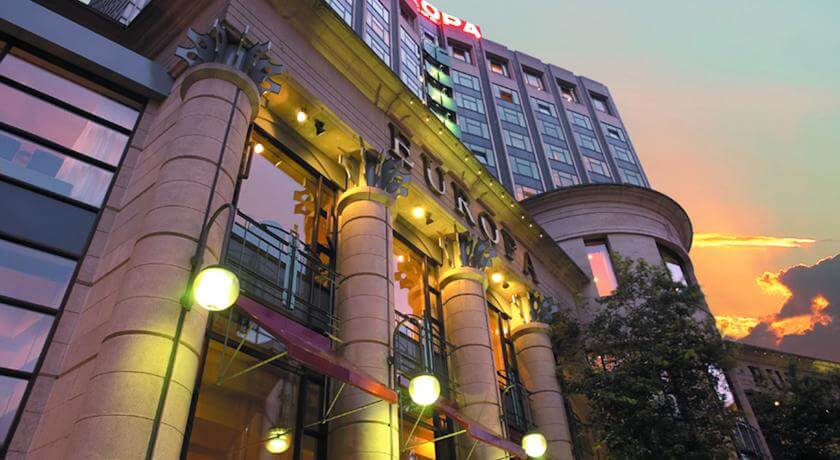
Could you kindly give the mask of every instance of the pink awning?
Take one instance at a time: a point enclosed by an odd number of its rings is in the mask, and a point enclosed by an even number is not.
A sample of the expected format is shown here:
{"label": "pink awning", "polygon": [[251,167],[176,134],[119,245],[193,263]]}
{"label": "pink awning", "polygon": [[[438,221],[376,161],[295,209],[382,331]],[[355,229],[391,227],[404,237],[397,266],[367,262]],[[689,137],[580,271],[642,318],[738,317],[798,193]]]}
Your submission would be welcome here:
{"label": "pink awning", "polygon": [[397,404],[398,398],[396,392],[362,370],[357,368],[354,364],[334,353],[332,349],[328,338],[314,331],[246,296],[241,294],[236,305],[254,321],[269,332],[279,341],[284,344],[290,357],[296,360],[311,369],[358,388],[374,396],[393,404]]}

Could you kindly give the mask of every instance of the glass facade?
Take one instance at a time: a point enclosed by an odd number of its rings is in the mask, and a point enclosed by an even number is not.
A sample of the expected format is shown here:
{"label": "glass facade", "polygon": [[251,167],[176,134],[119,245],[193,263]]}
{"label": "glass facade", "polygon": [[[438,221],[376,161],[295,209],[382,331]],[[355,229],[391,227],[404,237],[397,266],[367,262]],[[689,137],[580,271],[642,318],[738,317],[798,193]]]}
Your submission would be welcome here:
{"label": "glass facade", "polygon": [[390,35],[390,21],[389,10],[378,0],[365,0],[365,27],[364,40],[379,57],[383,61],[388,65],[391,66],[390,51],[391,38]]}
{"label": "glass facade", "polygon": [[17,421],[29,387],[45,353],[55,324],[55,317],[61,309],[83,252],[127,146],[139,113],[137,104],[19,49],[7,47],[0,54],[0,149],[0,182],[4,195],[3,211],[26,218],[0,220],[0,410],[0,440],[5,450],[11,429]]}

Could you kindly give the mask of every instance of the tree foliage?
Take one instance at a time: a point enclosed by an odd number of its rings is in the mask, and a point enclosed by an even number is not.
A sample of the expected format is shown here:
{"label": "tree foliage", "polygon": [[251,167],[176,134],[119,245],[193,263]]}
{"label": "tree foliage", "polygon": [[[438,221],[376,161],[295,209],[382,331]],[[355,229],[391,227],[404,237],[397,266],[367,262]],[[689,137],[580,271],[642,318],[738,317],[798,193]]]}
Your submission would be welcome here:
{"label": "tree foliage", "polygon": [[803,459],[824,460],[840,458],[840,372],[835,370],[818,377],[803,378],[795,364],[791,363],[788,380],[789,387],[784,390],[772,389],[755,393],[750,396],[750,401],[768,445],[775,459],[780,460],[798,460]]}
{"label": "tree foliage", "polygon": [[[587,417],[596,437],[611,458],[656,459],[727,458],[732,451],[730,434],[734,419],[724,411],[723,402],[715,390],[716,379],[710,374],[710,368],[725,365],[724,348],[710,316],[705,313],[703,297],[698,287],[673,282],[666,268],[613,256],[618,287],[613,294],[600,300],[602,308],[583,326],[578,327],[566,316],[558,315],[553,324],[553,338],[567,391],[587,396],[590,413]],[[577,357],[582,366],[570,365]]]}

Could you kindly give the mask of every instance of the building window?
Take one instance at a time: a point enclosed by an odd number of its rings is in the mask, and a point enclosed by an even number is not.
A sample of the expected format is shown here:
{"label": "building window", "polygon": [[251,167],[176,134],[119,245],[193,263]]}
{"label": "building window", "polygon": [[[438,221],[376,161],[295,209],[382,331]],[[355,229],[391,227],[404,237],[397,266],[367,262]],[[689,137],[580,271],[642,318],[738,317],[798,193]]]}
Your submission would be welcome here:
{"label": "building window", "polygon": [[520,201],[524,200],[532,196],[538,195],[538,194],[542,193],[541,191],[532,187],[527,186],[520,184],[515,184],[515,195],[517,200]]}
{"label": "building window", "polygon": [[586,149],[597,152],[601,151],[598,143],[596,139],[592,136],[575,132],[575,137],[579,146]]}
{"label": "building window", "polygon": [[610,147],[613,153],[614,157],[620,160],[630,163],[635,164],[635,161],[632,154],[629,149],[619,146],[610,143]]}
{"label": "building window", "polygon": [[579,101],[577,95],[575,86],[558,81],[558,85],[560,88],[561,96],[566,102],[571,103],[578,103]]}
{"label": "building window", "polygon": [[601,240],[586,241],[585,246],[589,265],[592,272],[594,282],[599,296],[601,297],[611,295],[617,287],[617,281],[613,269],[610,255],[605,241]]}
{"label": "building window", "polygon": [[604,113],[611,114],[610,108],[609,107],[609,103],[606,97],[596,94],[590,93],[593,104],[594,109]]}
{"label": "building window", "polygon": [[536,111],[545,115],[556,117],[556,111],[555,106],[551,103],[537,99],[532,97],[531,101],[534,106]]}
{"label": "building window", "polygon": [[453,82],[457,85],[472,89],[476,91],[480,91],[480,83],[478,79],[474,76],[453,69],[451,71]]}
{"label": "building window", "polygon": [[510,156],[511,167],[512,167],[514,173],[537,180],[539,180],[539,171],[536,163],[532,161],[514,156]]}
{"label": "building window", "polygon": [[[93,219],[102,206],[139,115],[137,103],[69,73],[65,69],[13,47],[0,58],[0,123],[0,183],[9,207],[22,207],[24,203],[12,203],[11,192],[24,191],[37,200],[25,203],[28,212],[45,228],[63,224],[56,216],[43,212],[59,204],[56,196],[62,196],[60,206],[74,218]],[[0,444],[7,440],[10,428],[17,416],[27,388],[33,379],[32,373],[47,347],[47,337],[69,288],[78,261],[72,254],[80,253],[90,235],[87,231],[69,231],[65,238],[50,241],[51,232],[24,235],[27,243],[0,239],[0,396],[3,408],[0,424]],[[2,226],[12,232],[34,225],[35,221],[12,222],[8,218]]]}
{"label": "building window", "polygon": [[604,124],[605,131],[607,136],[620,141],[626,141],[622,130],[621,129],[610,125]]}
{"label": "building window", "polygon": [[505,145],[525,151],[532,152],[532,148],[530,138],[526,135],[514,132],[507,129],[502,129],[502,132]]}
{"label": "building window", "polygon": [[552,178],[554,182],[555,187],[559,188],[577,185],[579,184],[579,179],[577,175],[572,173],[552,169],[551,172]]}
{"label": "building window", "polygon": [[485,114],[484,103],[478,98],[461,93],[456,93],[455,96],[456,103],[458,107],[463,109],[470,110],[477,113]]}
{"label": "building window", "polygon": [[[315,176],[278,148],[271,142],[267,140],[262,142],[265,147],[263,154],[253,156],[248,178],[242,182],[237,207],[242,213],[258,223],[280,228],[296,234],[305,243],[317,251],[327,265],[332,253],[332,245],[330,241],[333,229],[333,209],[335,193],[321,178]],[[284,200],[272,200],[271,205],[266,204],[268,190],[274,196],[283,196]]]}
{"label": "building window", "polygon": [[353,0],[327,0],[327,2],[331,7],[346,23],[352,27]]}
{"label": "building window", "polygon": [[620,168],[623,178],[625,183],[627,183],[638,186],[644,186],[644,182],[640,174],[634,171],[632,171],[622,168]]}
{"label": "building window", "polygon": [[422,97],[420,50],[418,45],[405,28],[400,27],[400,74],[403,81],[418,97]]}
{"label": "building window", "polygon": [[509,76],[509,74],[507,62],[499,58],[492,57],[488,57],[489,65],[491,72],[507,77]]}
{"label": "building window", "polygon": [[476,120],[466,116],[457,116],[457,122],[463,133],[480,137],[486,139],[490,139],[488,124],[481,121]]}
{"label": "building window", "polygon": [[380,59],[390,66],[390,25],[389,12],[379,0],[366,0],[365,29],[364,40]]}
{"label": "building window", "polygon": [[525,78],[525,81],[528,85],[543,91],[544,88],[542,80],[542,76],[538,73],[527,69],[523,69],[523,73]]}
{"label": "building window", "polygon": [[[190,436],[187,442],[187,458],[193,455],[208,458],[262,458],[266,455],[265,442],[270,430],[276,428],[288,430],[291,446],[279,459],[322,459],[326,451],[326,425],[318,423],[324,411],[325,384],[323,376],[311,374],[281,359],[266,363],[261,362],[279,352],[270,345],[278,346],[268,335],[258,346],[249,341],[234,354],[230,344],[224,345],[225,336],[213,333],[208,343],[195,408],[192,416]],[[244,332],[241,327],[233,326],[234,339],[237,343]],[[247,371],[232,379],[217,381],[219,375],[229,376],[242,371]],[[223,325],[228,322],[217,318],[212,322]]]}
{"label": "building window", "polygon": [[518,94],[516,91],[494,84],[493,86],[493,90],[495,97],[503,101],[517,106],[520,104]]}
{"label": "building window", "polygon": [[581,157],[583,161],[584,167],[588,172],[598,174],[602,176],[608,177],[612,177],[607,166],[605,162],[583,155]]}
{"label": "building window", "polygon": [[565,139],[562,130],[561,126],[558,124],[539,119],[538,118],[537,123],[539,130],[542,135],[551,137],[556,139],[563,140]]}
{"label": "building window", "polygon": [[466,142],[463,144],[473,153],[477,160],[486,166],[495,167],[496,165],[492,149]]}
{"label": "building window", "polygon": [[659,249],[663,262],[669,273],[673,282],[688,285],[686,274],[687,273],[681,260],[675,253],[668,249],[660,246]]}
{"label": "building window", "polygon": [[573,163],[570,151],[566,148],[553,144],[545,144],[546,148],[546,152],[549,159],[569,165],[573,165]]}
{"label": "building window", "polygon": [[448,39],[450,53],[453,58],[459,60],[468,64],[472,64],[472,59],[471,48],[467,45],[462,44]]}
{"label": "building window", "polygon": [[572,125],[592,131],[592,126],[589,117],[570,110],[568,112]]}
{"label": "building window", "polygon": [[519,126],[524,128],[526,126],[525,121],[524,115],[520,111],[507,107],[503,106],[499,106],[499,118],[503,121]]}

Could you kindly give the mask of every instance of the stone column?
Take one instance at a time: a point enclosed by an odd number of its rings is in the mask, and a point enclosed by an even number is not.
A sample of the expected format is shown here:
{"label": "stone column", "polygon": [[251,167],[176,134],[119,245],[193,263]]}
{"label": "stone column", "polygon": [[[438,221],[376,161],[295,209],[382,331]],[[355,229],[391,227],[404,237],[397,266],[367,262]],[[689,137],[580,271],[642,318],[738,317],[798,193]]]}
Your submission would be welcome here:
{"label": "stone column", "polygon": [[[211,211],[232,199],[248,127],[258,107],[259,93],[255,84],[247,75],[229,66],[209,63],[189,68],[174,88],[148,135],[149,141],[140,157],[137,174],[130,186],[142,191],[136,199],[135,242],[124,250],[130,252],[124,277],[116,294],[116,301],[97,355],[93,372],[86,387],[81,413],[77,414],[67,454],[75,458],[99,458],[110,456],[125,458],[143,458],[146,453],[181,308],[180,298],[187,285],[191,260],[201,231],[217,162],[222,151],[221,170],[212,200]],[[180,453],[207,320],[207,312],[200,308],[194,308],[187,313],[154,451],[155,458],[177,458]],[[204,261],[205,265],[217,262],[224,231],[223,217],[212,228]]]}
{"label": "stone column", "polygon": [[[337,207],[338,216],[338,241],[337,270],[341,277],[336,296],[336,311],[339,321],[338,335],[341,341],[337,347],[338,353],[382,383],[393,387],[388,360],[395,323],[393,307],[393,281],[391,260],[393,251],[393,233],[390,207],[394,202],[392,195],[377,187],[361,186],[347,190],[340,196]],[[381,401],[368,408],[332,421],[330,425],[328,456],[332,459],[386,459],[399,458],[398,424],[396,406]],[[333,411],[337,414],[379,400],[348,384],[344,388]]]}
{"label": "stone column", "polygon": [[543,434],[548,442],[547,457],[556,460],[573,460],[571,437],[564,400],[556,373],[556,360],[552,349],[549,333],[550,327],[543,323],[534,322],[521,325],[512,331],[517,361],[524,385],[530,393],[530,405],[536,429]]}
{"label": "stone column", "polygon": [[[485,295],[487,280],[483,270],[469,267],[462,267],[449,270],[443,274],[440,281],[442,291],[443,313],[447,339],[452,344],[451,365],[450,373],[457,385],[456,398],[459,410],[468,417],[478,422],[497,435],[502,435],[500,394],[493,355]],[[476,446],[471,458],[492,460],[504,457],[505,452],[495,447],[479,442]],[[474,440],[460,436],[459,442],[462,449],[470,450]]]}

